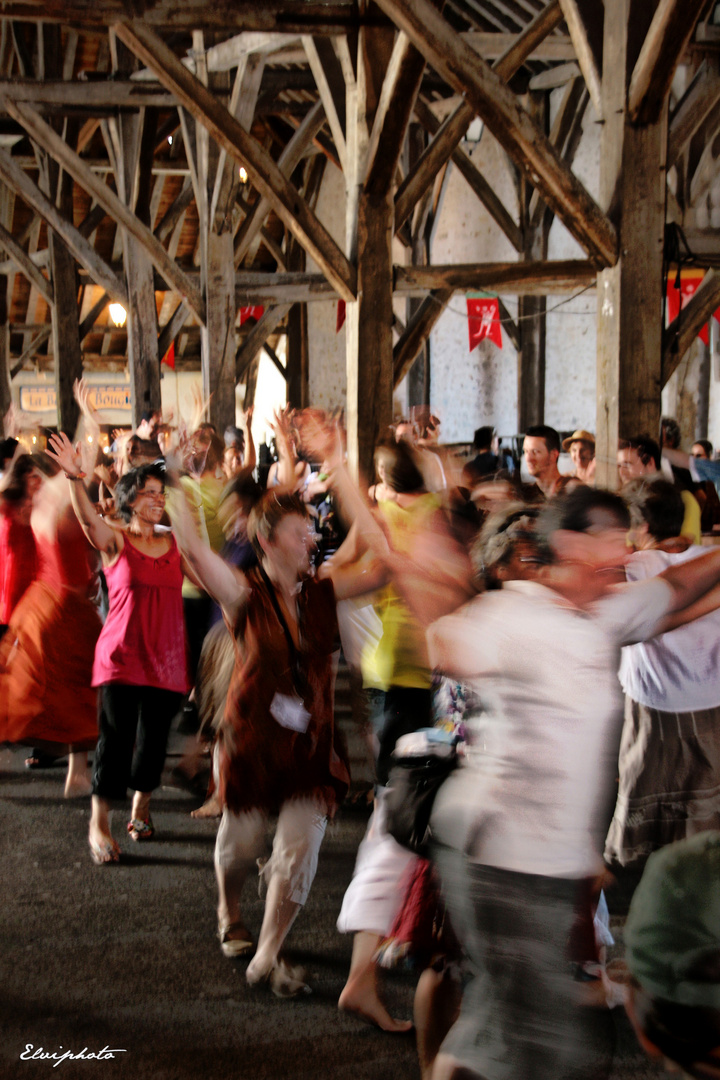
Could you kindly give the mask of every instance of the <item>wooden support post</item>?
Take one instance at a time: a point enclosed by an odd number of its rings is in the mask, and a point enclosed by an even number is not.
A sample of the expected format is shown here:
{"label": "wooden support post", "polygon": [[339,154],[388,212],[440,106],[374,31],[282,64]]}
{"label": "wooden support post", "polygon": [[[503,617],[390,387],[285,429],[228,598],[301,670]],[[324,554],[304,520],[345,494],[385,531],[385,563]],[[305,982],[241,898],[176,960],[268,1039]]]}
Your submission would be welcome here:
{"label": "wooden support post", "polygon": [[[546,340],[546,314],[547,300],[545,296],[520,296],[518,300],[518,321],[521,342],[517,360],[518,399],[517,430],[524,433],[530,426],[544,423]],[[539,220],[533,220],[535,207],[533,199],[537,194],[523,177],[521,183],[521,217],[524,242],[523,261],[528,262],[543,260],[547,257],[549,228],[544,228],[544,214],[539,214]],[[530,114],[541,130],[545,130],[547,101],[544,93],[529,94],[529,108]]]}
{"label": "wooden support post", "polygon": [[392,256],[391,243],[393,232],[393,201],[390,192],[379,198],[372,198],[364,191],[360,197],[358,211],[357,253],[358,263],[358,302],[348,305],[347,318],[348,360],[347,371],[347,414],[348,456],[351,468],[357,476],[372,477],[374,446],[385,435],[392,420],[393,362]]}
{"label": "wooden support post", "polygon": [[[73,383],[83,376],[83,365],[79,329],[78,288],[76,265],[72,255],[60,237],[52,230],[48,230],[51,274],[55,302],[52,309],[52,340],[57,408],[57,429],[65,432],[70,438],[74,438],[79,416],[79,410],[73,394]],[[64,170],[60,176],[57,204],[59,212],[64,218],[72,220],[73,207],[72,198],[72,178]]]}
{"label": "wooden support post", "polygon": [[210,405],[210,419],[220,433],[236,420],[235,388],[236,384],[235,359],[236,348],[235,325],[236,314],[232,232],[225,230],[220,235],[211,227],[206,230],[203,240],[202,268],[205,286],[207,315],[206,324],[201,330],[201,342],[203,393],[205,397],[213,396]]}
{"label": "wooden support post", "polygon": [[295,408],[305,408],[309,403],[309,346],[307,305],[303,303],[293,305],[288,315],[287,364],[286,372],[287,386],[287,403]]}
{"label": "wooden support post", "polygon": [[604,121],[600,160],[600,200],[618,226],[621,254],[617,264],[599,274],[597,289],[597,406],[596,437],[597,481],[600,486],[617,487],[616,451],[619,437],[629,437],[644,432],[657,437],[660,415],[664,227],[666,179],[666,112],[658,121],[641,128],[630,125],[626,110],[626,87],[652,12],[642,0],[605,0],[603,98]]}

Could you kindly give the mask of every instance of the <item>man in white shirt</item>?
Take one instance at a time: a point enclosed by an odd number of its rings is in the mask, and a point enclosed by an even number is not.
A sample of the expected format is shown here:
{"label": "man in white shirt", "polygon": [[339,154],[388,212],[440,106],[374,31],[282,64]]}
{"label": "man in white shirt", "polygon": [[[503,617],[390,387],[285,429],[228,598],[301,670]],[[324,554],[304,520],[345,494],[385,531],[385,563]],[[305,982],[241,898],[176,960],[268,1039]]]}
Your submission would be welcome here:
{"label": "man in white shirt", "polygon": [[627,558],[626,533],[629,521],[624,502],[613,493],[582,487],[543,510],[538,522],[538,555],[544,562],[535,581],[508,582],[499,592],[485,594],[432,625],[427,633],[432,666],[469,683],[488,706],[488,716],[464,767],[450,777],[439,793],[432,819],[438,861],[455,929],[479,972],[466,989],[461,1012],[436,1061],[433,1080],[447,1080],[463,1069],[486,1080],[559,1080],[587,1067],[587,1040],[565,954],[578,885],[601,870],[602,812],[613,785],[620,715],[617,673],[621,645],[657,634],[667,615],[686,606],[720,580],[720,551],[671,569],[653,579],[630,585],[613,585]]}

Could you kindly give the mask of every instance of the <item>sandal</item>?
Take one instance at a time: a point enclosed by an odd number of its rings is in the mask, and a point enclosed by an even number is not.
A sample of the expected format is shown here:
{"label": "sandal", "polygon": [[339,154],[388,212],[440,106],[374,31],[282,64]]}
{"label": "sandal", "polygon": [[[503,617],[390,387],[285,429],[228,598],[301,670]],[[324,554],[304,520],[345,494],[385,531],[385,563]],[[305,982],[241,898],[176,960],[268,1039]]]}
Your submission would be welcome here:
{"label": "sandal", "polygon": [[236,922],[217,929],[223,955],[228,958],[233,959],[247,954],[253,950],[255,945],[251,935],[242,922]]}
{"label": "sandal", "polygon": [[120,849],[114,840],[109,838],[101,843],[89,840],[91,859],[96,866],[104,866],[118,863],[120,858]]}
{"label": "sandal", "polygon": [[153,839],[155,830],[150,817],[144,820],[136,819],[131,819],[127,825],[127,830],[130,836],[133,841],[144,841]]}
{"label": "sandal", "polygon": [[312,989],[305,981],[305,972],[303,968],[293,967],[284,960],[280,958],[268,973],[258,978],[246,977],[249,986],[253,987],[267,984],[272,992],[276,997],[289,999],[312,994]]}

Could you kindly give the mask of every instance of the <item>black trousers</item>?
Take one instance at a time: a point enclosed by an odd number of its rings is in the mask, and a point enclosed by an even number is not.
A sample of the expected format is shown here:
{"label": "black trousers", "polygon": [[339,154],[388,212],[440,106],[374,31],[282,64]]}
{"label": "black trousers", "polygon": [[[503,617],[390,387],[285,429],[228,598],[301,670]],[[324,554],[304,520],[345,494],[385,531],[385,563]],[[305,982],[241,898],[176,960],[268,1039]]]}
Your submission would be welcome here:
{"label": "black trousers", "polygon": [[172,720],[179,710],[183,695],[177,692],[150,687],[115,684],[107,684],[99,687],[99,735],[94,761],[92,793],[108,800],[124,800],[128,788],[144,793],[149,793],[159,786],[165,759],[169,731]]}
{"label": "black trousers", "polygon": [[432,690],[423,688],[411,688],[393,686],[386,691],[369,688],[366,692],[369,705],[370,719],[379,744],[376,772],[377,784],[386,787],[393,762],[392,756],[396,741],[402,736],[419,729],[432,726]]}

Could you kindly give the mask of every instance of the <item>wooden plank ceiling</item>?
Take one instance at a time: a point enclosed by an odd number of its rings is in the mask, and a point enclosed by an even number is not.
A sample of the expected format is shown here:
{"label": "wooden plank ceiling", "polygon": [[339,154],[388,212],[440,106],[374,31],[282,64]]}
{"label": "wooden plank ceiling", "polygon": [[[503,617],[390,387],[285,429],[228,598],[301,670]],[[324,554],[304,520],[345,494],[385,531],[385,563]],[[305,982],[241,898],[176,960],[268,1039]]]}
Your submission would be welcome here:
{"label": "wooden plank ceiling", "polygon": [[[379,5],[263,0],[262,4],[224,0],[159,0],[149,5],[112,0],[26,0],[2,4],[0,27],[0,246],[5,252],[0,272],[8,276],[9,371],[52,368],[52,282],[39,282],[33,267],[49,278],[48,226],[31,198],[35,185],[55,200],[59,156],[51,140],[63,138],[69,151],[62,164],[72,177],[72,233],[66,241],[78,262],[81,348],[85,370],[121,370],[127,363],[127,331],[113,326],[108,305],[113,275],[123,282],[123,224],[118,223],[115,194],[138,215],[138,240],[148,251],[154,267],[160,350],[175,342],[178,368],[200,367],[202,296],[199,198],[211,200],[216,229],[232,231],[238,304],[286,304],[267,341],[276,350],[293,301],[353,294],[354,268],[328,245],[324,277],[296,273],[296,240],[323,245],[314,212],[323,170],[348,167],[344,87],[356,61],[359,25],[383,29],[390,47],[400,25],[403,4],[393,0]],[[463,42],[497,68],[508,98],[527,102],[558,86],[566,87],[566,111],[553,128],[544,122],[550,146],[533,161],[538,191],[524,189],[531,217],[537,226],[546,205],[559,214],[578,198],[570,168],[588,95],[594,98],[601,62],[600,0],[450,0],[438,15],[452,42]],[[465,84],[416,42],[427,62],[398,170],[399,236],[414,251],[419,227],[427,230],[436,206],[443,166],[451,154],[478,197],[478,213],[491,215],[521,254],[529,255],[517,212],[502,205],[458,145],[463,126],[494,92],[492,84],[472,83],[467,116],[456,116]],[[720,248],[699,208],[717,181],[720,152],[720,42],[711,4],[685,52],[694,74],[683,100],[670,102],[670,215],[690,233],[708,262],[720,262]],[[233,152],[232,129],[218,144],[203,142],[198,103],[182,98],[182,74],[165,61],[163,78],[137,59],[139,37],[117,26],[134,14],[144,17],[135,30],[155,37],[237,118],[243,101],[255,100],[250,113],[238,121],[251,134],[260,172],[241,176],[231,155],[214,196],[199,193],[198,158],[205,151],[213,162]],[[473,276],[440,268],[398,277],[395,287],[419,299],[435,289],[443,296]],[[613,230],[592,206],[583,214],[596,231],[580,236],[590,257],[612,263]],[[528,293],[568,288],[568,268],[534,275],[533,263],[509,277],[520,292],[525,273]],[[545,17],[538,43],[520,63],[507,53],[522,33]],[[134,117],[143,123],[134,168],[121,155],[122,131]],[[308,226],[295,206],[287,213],[282,204],[282,183],[305,201]],[[241,322],[236,316],[238,358],[254,323]],[[430,146],[439,155],[423,184],[421,161]],[[397,370],[408,370],[407,332],[396,360]],[[30,185],[9,184],[10,167],[19,167]],[[581,263],[570,280],[584,283],[593,270]],[[442,158],[438,139],[456,140]],[[173,282],[163,257],[178,268]],[[444,130],[454,115],[455,135]],[[111,193],[100,199],[97,182]],[[511,138],[523,139],[522,124]],[[96,258],[82,248],[82,237]]]}

